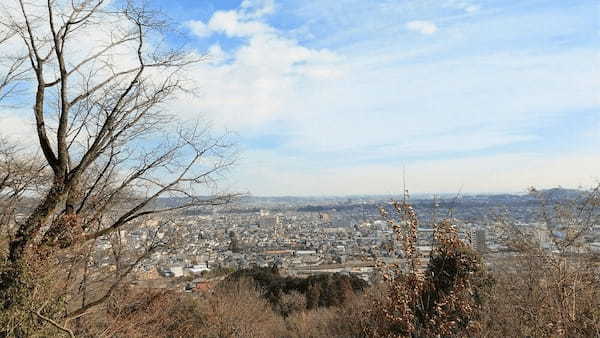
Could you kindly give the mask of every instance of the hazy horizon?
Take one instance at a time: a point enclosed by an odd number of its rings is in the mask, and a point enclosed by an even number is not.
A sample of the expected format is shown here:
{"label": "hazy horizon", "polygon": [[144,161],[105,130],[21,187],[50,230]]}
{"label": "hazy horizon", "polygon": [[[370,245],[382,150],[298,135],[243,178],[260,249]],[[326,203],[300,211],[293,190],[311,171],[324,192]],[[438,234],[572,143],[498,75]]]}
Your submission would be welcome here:
{"label": "hazy horizon", "polygon": [[[521,191],[506,191],[484,192],[468,192],[460,191],[452,193],[452,192],[409,192],[409,198],[425,198],[423,197],[431,198],[434,196],[443,197],[441,198],[460,196],[469,196],[484,195],[488,196],[499,195],[525,195],[529,194],[529,189],[525,189]],[[308,199],[313,198],[335,198],[344,199],[342,198],[383,197],[392,196],[397,197],[403,195],[401,191],[397,193],[385,194],[359,194],[337,195],[324,194],[318,195],[258,195],[250,193],[247,197],[260,198],[304,198]],[[553,187],[534,187],[539,191],[550,190],[554,189],[575,190],[583,192],[589,191],[593,187],[572,187],[557,186]]]}

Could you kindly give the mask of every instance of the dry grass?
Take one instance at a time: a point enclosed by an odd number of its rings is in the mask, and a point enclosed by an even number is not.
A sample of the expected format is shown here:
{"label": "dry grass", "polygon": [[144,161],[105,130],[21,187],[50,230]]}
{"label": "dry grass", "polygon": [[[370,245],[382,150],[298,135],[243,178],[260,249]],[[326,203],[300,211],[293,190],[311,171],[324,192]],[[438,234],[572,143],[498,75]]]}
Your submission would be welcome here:
{"label": "dry grass", "polygon": [[79,334],[91,337],[199,337],[276,337],[285,335],[284,319],[272,310],[269,304],[262,296],[260,291],[248,280],[232,283],[225,283],[205,297],[169,292],[158,292],[149,290],[133,295],[116,295],[107,305],[106,310],[87,320]]}

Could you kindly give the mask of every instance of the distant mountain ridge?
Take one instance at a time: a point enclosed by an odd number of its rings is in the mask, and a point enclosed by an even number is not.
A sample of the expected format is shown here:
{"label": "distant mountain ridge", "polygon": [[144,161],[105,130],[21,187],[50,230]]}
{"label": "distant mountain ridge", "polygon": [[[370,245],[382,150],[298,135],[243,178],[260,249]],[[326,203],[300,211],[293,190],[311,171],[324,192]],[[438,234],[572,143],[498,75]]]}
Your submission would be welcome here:
{"label": "distant mountain ridge", "polygon": [[[249,196],[240,197],[233,205],[237,206],[272,207],[279,207],[295,205],[301,207],[298,211],[316,211],[329,209],[333,207],[365,204],[366,205],[386,203],[395,200],[402,200],[403,196],[399,195],[368,195],[311,197],[297,196]],[[442,205],[467,203],[486,204],[536,203],[541,199],[552,202],[582,199],[587,192],[585,190],[558,188],[539,190],[534,194],[511,194],[507,193],[491,194],[470,194],[460,195],[444,194],[436,197],[437,201]],[[158,199],[158,203],[165,206],[174,206],[184,204],[190,199],[175,197]],[[416,195],[410,198],[413,204],[426,205],[433,203],[433,197],[425,195]],[[202,198],[210,199],[210,196],[198,196]]]}

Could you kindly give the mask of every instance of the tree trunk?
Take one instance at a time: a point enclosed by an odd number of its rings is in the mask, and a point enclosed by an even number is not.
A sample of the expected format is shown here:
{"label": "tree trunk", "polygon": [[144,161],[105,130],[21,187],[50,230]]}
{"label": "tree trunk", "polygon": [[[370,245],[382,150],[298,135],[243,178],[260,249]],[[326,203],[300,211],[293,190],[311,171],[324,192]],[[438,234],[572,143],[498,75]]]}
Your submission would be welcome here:
{"label": "tree trunk", "polygon": [[52,187],[43,200],[28,218],[18,229],[14,240],[11,241],[9,248],[9,262],[16,263],[21,260],[27,247],[37,234],[40,229],[45,225],[64,199],[66,194],[63,183],[59,183],[60,181],[56,180]]}

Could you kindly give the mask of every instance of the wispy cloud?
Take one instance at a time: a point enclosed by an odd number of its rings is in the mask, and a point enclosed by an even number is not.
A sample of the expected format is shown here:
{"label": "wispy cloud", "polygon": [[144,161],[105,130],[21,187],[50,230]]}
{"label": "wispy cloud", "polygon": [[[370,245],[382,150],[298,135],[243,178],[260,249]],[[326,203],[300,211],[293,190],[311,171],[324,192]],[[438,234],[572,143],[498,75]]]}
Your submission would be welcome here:
{"label": "wispy cloud", "polygon": [[[341,177],[359,175],[365,182],[355,189],[382,193],[383,182],[375,183],[383,173],[373,169],[384,166],[389,174],[402,161],[415,168],[437,159],[439,165],[430,168],[430,174],[445,177],[444,165],[470,165],[483,157],[485,164],[494,165],[516,154],[551,154],[548,138],[555,123],[583,110],[600,110],[597,93],[600,83],[595,53],[588,43],[586,30],[593,26],[593,20],[584,7],[546,8],[499,7],[489,2],[447,1],[438,6],[431,2],[408,3],[388,2],[375,4],[351,0],[344,0],[339,3],[278,3],[263,12],[258,6],[251,10],[265,15],[252,15],[244,8],[214,13],[206,22],[212,33],[220,36],[243,38],[239,44],[227,50],[211,47],[227,56],[226,60],[197,70],[206,95],[189,107],[194,107],[258,139],[275,131],[284,135],[275,142],[248,143],[247,171],[256,163],[265,174],[264,183],[253,183],[252,190],[258,193],[280,193],[266,183],[270,176],[283,193],[304,193],[311,177],[321,177],[322,182],[336,182],[326,173],[335,172]],[[322,192],[342,193],[347,181],[340,181],[336,187],[324,183]],[[555,48],[550,41],[567,38],[578,42],[564,48]],[[290,27],[286,21],[291,12],[298,16],[300,25]],[[486,179],[470,181],[475,191],[478,184],[485,191]],[[482,175],[490,174],[482,165],[474,166]],[[302,182],[293,187],[283,183],[287,179]],[[305,41],[291,38],[301,31]],[[575,125],[574,134],[586,128]],[[252,151],[257,143],[262,152]],[[510,166],[515,169],[521,164],[513,162]],[[464,160],[451,162],[456,156]],[[430,189],[423,184],[419,189]]]}
{"label": "wispy cloud", "polygon": [[438,28],[433,22],[429,21],[426,21],[416,20],[415,21],[411,21],[406,23],[406,28],[412,31],[413,31],[426,35],[430,35],[436,32],[437,32]]}

